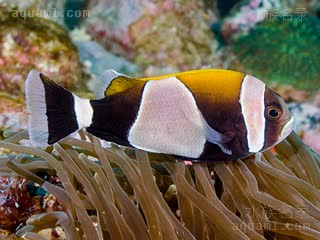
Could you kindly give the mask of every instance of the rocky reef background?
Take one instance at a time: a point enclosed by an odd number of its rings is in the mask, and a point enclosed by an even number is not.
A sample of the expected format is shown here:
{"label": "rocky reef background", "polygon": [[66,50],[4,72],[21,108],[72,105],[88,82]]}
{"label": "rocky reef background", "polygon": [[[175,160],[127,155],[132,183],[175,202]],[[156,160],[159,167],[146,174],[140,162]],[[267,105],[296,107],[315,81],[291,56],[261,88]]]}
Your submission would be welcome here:
{"label": "rocky reef background", "polygon": [[[149,76],[201,68],[225,68],[249,73],[265,81],[286,100],[296,120],[295,132],[316,151],[320,152],[320,20],[320,1],[310,0],[181,0],[72,0],[50,1],[30,0],[26,1],[0,0],[0,141],[18,131],[26,129],[27,125],[24,97],[24,81],[29,71],[34,68],[46,74],[59,83],[83,96],[92,97],[90,92],[102,71],[111,68],[123,73],[134,76]],[[6,211],[0,216],[0,227],[6,235],[24,226],[27,219],[34,214],[67,209],[51,195],[42,195],[37,191],[30,194],[36,188],[25,179],[8,176],[9,172],[0,173],[0,204]],[[0,154],[7,159],[12,159],[17,157],[5,155],[11,151],[0,147]],[[50,233],[52,238],[58,236],[59,229]],[[26,199],[26,205],[22,207],[19,198]],[[176,205],[171,201],[171,207]],[[133,191],[130,187],[126,191]],[[15,188],[19,190],[14,194]]]}
{"label": "rocky reef background", "polygon": [[90,90],[95,84],[100,73],[109,68],[134,76],[148,76],[202,68],[225,68],[245,72],[256,76],[270,84],[288,103],[292,104],[293,113],[298,119],[295,130],[318,151],[320,151],[319,130],[320,85],[319,44],[320,38],[319,1],[293,0],[289,1],[269,0],[232,0],[228,1],[216,0],[158,0],[109,0],[103,1],[95,0],[66,0],[57,2],[32,0],[26,1],[0,0],[0,7],[0,100],[0,129],[20,129],[26,127],[26,114],[24,110],[23,84],[29,70],[34,68],[45,73],[64,86],[80,92],[90,97]]}

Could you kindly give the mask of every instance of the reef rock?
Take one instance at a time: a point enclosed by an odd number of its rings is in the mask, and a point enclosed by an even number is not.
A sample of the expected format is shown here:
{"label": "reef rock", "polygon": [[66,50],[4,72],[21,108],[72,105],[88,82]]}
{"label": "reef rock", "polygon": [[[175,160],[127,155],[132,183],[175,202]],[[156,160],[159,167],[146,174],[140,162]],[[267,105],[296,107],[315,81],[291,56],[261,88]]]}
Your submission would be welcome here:
{"label": "reef rock", "polygon": [[302,138],[304,142],[310,146],[320,154],[320,108],[312,104],[308,103],[289,103],[289,109],[295,119],[295,125],[294,129]]}
{"label": "reef rock", "polygon": [[88,89],[93,90],[96,85],[98,80],[101,73],[108,69],[113,69],[124,74],[132,75],[139,71],[138,67],[121,56],[117,56],[109,52],[98,43],[90,40],[83,41],[74,41],[79,50],[80,59],[85,65],[92,76],[90,80],[87,83]]}
{"label": "reef rock", "polygon": [[279,85],[275,83],[272,83],[270,86],[273,90],[279,94],[286,102],[300,102],[298,103],[306,102],[308,99],[310,94],[308,91],[302,90],[298,90],[293,87],[294,86],[288,85]]}
{"label": "reef rock", "polygon": [[14,231],[18,225],[22,222],[26,221],[31,215],[41,212],[41,203],[39,197],[32,198],[28,193],[27,188],[27,181],[21,178],[7,177],[0,177],[0,181],[1,185],[0,190],[0,228],[5,229],[10,231]]}
{"label": "reef rock", "polygon": [[27,0],[23,1],[19,0],[0,0],[0,5],[7,8],[13,8],[18,9],[18,10],[23,12],[22,14],[28,15],[31,16],[36,16],[46,18],[57,22],[61,24],[63,24],[64,18],[64,11],[67,0],[52,1],[50,0]]}
{"label": "reef rock", "polygon": [[248,1],[242,1],[234,6],[231,10],[229,14],[223,21],[221,30],[223,36],[226,41],[231,41],[241,35],[247,33],[251,29],[258,23],[266,19],[269,13],[270,9],[275,9],[280,8],[281,4],[279,0],[252,0]]}
{"label": "reef rock", "polygon": [[[295,0],[294,1],[290,0],[242,0],[238,2],[234,0],[230,1],[218,1],[218,7],[221,17],[224,17],[222,21],[221,32],[225,41],[232,42],[240,36],[247,34],[249,30],[253,29],[257,24],[263,21],[276,21],[279,19],[285,19],[290,22],[295,13],[296,14],[307,16],[315,15],[315,10],[319,7],[319,3],[317,1]],[[230,7],[233,3],[232,9],[223,9],[226,7]]]}
{"label": "reef rock", "polygon": [[112,52],[123,56],[128,59],[135,60],[136,64],[143,68],[152,65],[163,68],[168,67],[183,70],[195,68],[208,67],[217,67],[220,63],[214,54],[216,43],[210,30],[205,21],[205,15],[202,1],[170,0],[163,1],[137,0],[132,1],[128,5],[126,1],[117,1],[109,0],[107,1],[100,1],[92,10],[92,15],[87,20],[87,30],[93,38],[99,42]]}
{"label": "reef rock", "polygon": [[40,17],[24,15],[17,10],[8,10],[4,8],[0,8],[0,65],[1,69],[0,78],[0,90],[10,94],[18,95],[24,92],[24,82],[28,73],[32,69],[36,69],[48,75],[53,79],[57,79],[58,83],[65,87],[70,88],[80,85],[80,80],[85,80],[85,75],[83,71],[75,45],[71,41],[66,30],[56,23],[52,21]]}
{"label": "reef rock", "polygon": [[10,129],[14,131],[20,130],[21,129],[25,129],[27,126],[27,117],[28,115],[25,108],[25,104],[24,97],[17,97],[11,96],[5,93],[0,91],[0,132],[5,129]]}
{"label": "reef rock", "polygon": [[20,224],[24,224],[27,219],[33,215],[38,213],[56,211],[62,211],[63,208],[54,196],[45,192],[45,194],[36,194],[34,184],[25,179],[20,177],[0,177],[0,231],[6,230],[13,233]]}
{"label": "reef rock", "polygon": [[119,72],[126,74],[134,73],[138,71],[137,66],[123,58],[115,55],[107,51],[99,44],[93,41],[77,41],[75,43],[79,49],[79,53],[81,61],[89,67],[90,72],[97,76],[99,75],[107,69],[113,69]]}
{"label": "reef rock", "polygon": [[320,53],[319,43],[320,39],[319,28],[319,21],[316,17],[309,16],[305,19],[298,15],[294,15],[291,21],[281,18],[276,21],[264,21],[257,25],[255,29],[251,30],[248,34],[239,38],[233,45],[233,50],[245,68],[247,72],[268,82],[275,82],[280,85],[291,85],[295,88],[303,90],[318,90],[317,86],[320,86],[320,63],[319,59]]}

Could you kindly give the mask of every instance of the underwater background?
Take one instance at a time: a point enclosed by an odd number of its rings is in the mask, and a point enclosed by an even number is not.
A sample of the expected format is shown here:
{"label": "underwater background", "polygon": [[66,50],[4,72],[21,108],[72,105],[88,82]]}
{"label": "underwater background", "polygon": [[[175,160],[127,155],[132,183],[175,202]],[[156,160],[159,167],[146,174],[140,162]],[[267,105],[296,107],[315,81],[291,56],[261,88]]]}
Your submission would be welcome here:
{"label": "underwater background", "polygon": [[[124,0],[62,0],[58,1],[40,0],[0,0],[0,141],[0,234],[1,239],[219,239],[320,239],[320,157],[320,19],[320,2],[315,0]],[[69,138],[44,151],[26,145],[27,114],[25,109],[24,82],[31,68],[40,71],[80,96],[93,98],[92,90],[100,73],[110,68],[133,77],[145,77],[203,68],[218,68],[229,69],[251,74],[264,81],[285,99],[295,119],[295,133],[275,148],[247,159],[224,163],[184,165],[168,156],[148,154],[117,148],[103,149],[99,140],[81,131],[82,140]]]}

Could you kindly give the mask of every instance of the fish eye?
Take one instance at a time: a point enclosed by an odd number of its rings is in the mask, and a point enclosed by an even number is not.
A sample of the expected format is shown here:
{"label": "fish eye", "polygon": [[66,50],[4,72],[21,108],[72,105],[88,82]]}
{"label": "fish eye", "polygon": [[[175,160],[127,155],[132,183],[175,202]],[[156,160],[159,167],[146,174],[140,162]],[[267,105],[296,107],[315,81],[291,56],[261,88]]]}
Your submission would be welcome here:
{"label": "fish eye", "polygon": [[268,108],[267,106],[267,117],[272,120],[277,120],[281,117],[282,113],[280,109],[277,107],[273,106],[269,106]]}

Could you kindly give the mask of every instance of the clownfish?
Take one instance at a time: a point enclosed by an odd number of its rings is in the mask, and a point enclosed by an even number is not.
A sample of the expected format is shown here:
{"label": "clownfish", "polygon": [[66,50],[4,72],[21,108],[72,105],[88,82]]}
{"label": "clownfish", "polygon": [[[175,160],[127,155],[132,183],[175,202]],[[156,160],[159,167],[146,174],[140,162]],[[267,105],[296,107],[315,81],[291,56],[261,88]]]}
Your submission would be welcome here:
{"label": "clownfish", "polygon": [[32,144],[38,147],[45,147],[58,141],[81,128],[85,127],[86,131],[104,140],[125,146],[156,153],[170,154],[182,159],[189,159],[193,161],[211,161],[240,159],[272,147],[288,136],[293,128],[293,119],[283,99],[260,80],[252,76],[235,71],[215,69],[205,69],[140,79],[132,78],[109,69],[103,73],[96,87],[96,100],[82,99],[60,86],[43,74],[33,70],[28,75],[25,86],[29,136]]}

